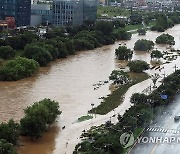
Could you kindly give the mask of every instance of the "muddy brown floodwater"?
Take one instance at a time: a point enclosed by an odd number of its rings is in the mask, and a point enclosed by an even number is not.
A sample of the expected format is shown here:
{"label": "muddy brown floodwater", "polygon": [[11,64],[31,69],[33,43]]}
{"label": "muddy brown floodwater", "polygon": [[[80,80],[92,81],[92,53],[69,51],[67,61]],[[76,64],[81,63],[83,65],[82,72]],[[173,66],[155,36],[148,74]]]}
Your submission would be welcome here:
{"label": "muddy brown floodwater", "polygon": [[[91,103],[94,103],[96,107],[100,102],[99,97],[105,96],[110,93],[109,84],[102,85],[98,90],[94,90],[93,84],[103,81],[108,80],[108,77],[113,70],[121,65],[115,58],[114,51],[120,44],[126,43],[129,48],[133,48],[134,42],[140,38],[153,40],[162,33],[152,32],[148,32],[146,36],[139,36],[135,33],[130,41],[118,42],[112,45],[102,47],[94,50],[78,52],[76,56],[71,56],[66,59],[55,61],[49,67],[41,68],[38,74],[29,78],[14,82],[0,82],[0,121],[6,121],[12,118],[18,121],[23,115],[23,109],[27,106],[32,104],[33,102],[48,98],[58,101],[60,104],[60,109],[63,111],[56,123],[42,138],[32,143],[28,138],[21,138],[23,146],[18,149],[19,154],[50,154],[54,153],[61,154],[61,149],[58,151],[61,142],[66,143],[67,139],[66,137],[60,141],[62,132],[61,128],[64,126],[69,127],[73,127],[73,124],[78,125],[77,119],[83,115],[87,115],[87,111],[91,108]],[[180,49],[180,24],[166,31],[173,35],[176,41],[175,49]],[[150,57],[149,53],[135,52],[132,59],[143,59],[150,63]],[[166,46],[155,46],[161,50],[165,50]],[[71,129],[71,133],[76,130]]]}

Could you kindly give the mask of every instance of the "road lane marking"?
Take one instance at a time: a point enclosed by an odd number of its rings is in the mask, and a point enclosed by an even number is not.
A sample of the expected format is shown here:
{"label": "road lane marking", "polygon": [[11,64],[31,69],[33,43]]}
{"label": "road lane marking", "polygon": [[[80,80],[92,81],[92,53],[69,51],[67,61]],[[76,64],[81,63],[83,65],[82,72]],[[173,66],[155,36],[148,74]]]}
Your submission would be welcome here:
{"label": "road lane marking", "polygon": [[[157,148],[159,144],[160,143],[156,143],[152,150],[150,154],[154,154],[154,153]],[[169,128],[170,128],[172,124],[174,121],[171,121],[170,125],[169,123]]]}

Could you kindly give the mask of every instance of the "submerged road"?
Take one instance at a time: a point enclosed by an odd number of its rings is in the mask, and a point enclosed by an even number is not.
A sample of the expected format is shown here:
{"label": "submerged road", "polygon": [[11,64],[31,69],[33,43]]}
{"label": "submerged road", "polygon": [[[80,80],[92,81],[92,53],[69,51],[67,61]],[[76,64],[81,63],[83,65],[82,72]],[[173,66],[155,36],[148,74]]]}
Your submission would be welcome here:
{"label": "submerged road", "polygon": [[[169,105],[165,107],[161,111],[157,116],[155,119],[146,130],[142,136],[143,139],[144,137],[144,140],[140,140],[131,151],[130,154],[180,154],[180,149],[179,151],[180,145],[180,122],[176,122],[175,123],[174,118],[176,115],[180,115],[180,95],[178,95],[173,102]],[[150,138],[152,139],[152,138],[156,139],[156,141],[152,142],[152,140],[150,142]],[[159,138],[159,142],[157,142],[157,138],[158,140]],[[147,139],[148,137],[148,141]]]}

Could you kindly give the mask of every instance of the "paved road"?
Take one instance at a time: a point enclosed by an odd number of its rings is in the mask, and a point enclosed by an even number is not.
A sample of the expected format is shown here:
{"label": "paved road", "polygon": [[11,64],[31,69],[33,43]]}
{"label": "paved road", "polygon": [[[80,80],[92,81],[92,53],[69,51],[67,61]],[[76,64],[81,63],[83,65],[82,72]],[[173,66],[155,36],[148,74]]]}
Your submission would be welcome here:
{"label": "paved road", "polygon": [[[158,115],[155,119],[150,125],[148,129],[146,129],[146,130],[142,137],[146,137],[142,139],[144,139],[144,143],[143,144],[141,139],[140,143],[137,143],[130,153],[131,154],[180,154],[180,122],[174,122],[174,116],[176,115],[180,115],[180,95],[178,95],[172,103],[173,104],[171,104],[163,109]],[[150,142],[150,138],[153,139],[151,138],[155,137],[162,140],[159,140],[161,143],[154,141],[154,143],[152,143],[152,139]],[[178,138],[179,140],[179,142],[177,142]],[[174,139],[175,141],[171,141]],[[146,138],[147,136],[148,138],[148,139]],[[148,142],[148,143],[145,142],[149,141]]]}

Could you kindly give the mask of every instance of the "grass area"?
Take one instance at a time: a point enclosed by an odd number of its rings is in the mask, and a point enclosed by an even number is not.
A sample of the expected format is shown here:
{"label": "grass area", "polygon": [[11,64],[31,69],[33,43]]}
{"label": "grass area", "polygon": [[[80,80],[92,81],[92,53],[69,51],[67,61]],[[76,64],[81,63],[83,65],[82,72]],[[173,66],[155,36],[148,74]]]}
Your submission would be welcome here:
{"label": "grass area", "polygon": [[100,15],[105,14],[109,15],[107,17],[123,16],[128,16],[126,17],[130,16],[130,11],[126,9],[117,7],[109,6],[99,6],[97,12],[98,17],[103,17]]}
{"label": "grass area", "polygon": [[85,116],[81,116],[83,117],[78,118],[78,122],[80,122],[94,118],[92,117],[94,116],[87,115]]}
{"label": "grass area", "polygon": [[133,81],[132,83],[127,85],[123,85],[121,86],[117,89],[111,94],[108,97],[104,98],[103,102],[101,102],[101,104],[92,110],[88,111],[91,113],[95,113],[103,115],[106,114],[116,108],[123,102],[124,96],[124,95],[131,86],[143,81],[149,78],[149,76],[145,73],[129,73],[130,77],[134,80]]}
{"label": "grass area", "polygon": [[143,28],[143,25],[141,24],[137,24],[135,25],[128,25],[124,28],[126,31],[135,30],[136,29]]}
{"label": "grass area", "polygon": [[148,26],[149,27],[155,26],[156,25],[156,21],[151,21]]}
{"label": "grass area", "polygon": [[[127,31],[135,30],[138,29],[143,28],[145,27],[141,24],[134,24],[136,25],[129,24],[131,25],[126,25],[125,29],[124,27],[123,29]],[[153,26],[155,25],[155,21],[152,21],[152,23],[151,21],[147,27],[150,27],[146,29],[149,29]],[[115,31],[114,32],[118,31],[118,30],[122,28],[117,28],[113,30]],[[133,34],[138,32],[136,31],[134,31],[130,33],[132,33]]]}
{"label": "grass area", "polygon": [[[125,28],[122,28],[127,31],[135,30],[141,28],[143,28],[143,25],[141,24],[137,24],[135,25],[126,25]],[[115,31],[114,32],[118,31],[119,29],[123,29],[121,28],[117,28],[113,30]],[[132,31],[134,32],[130,32],[133,33],[137,33],[137,31]]]}

